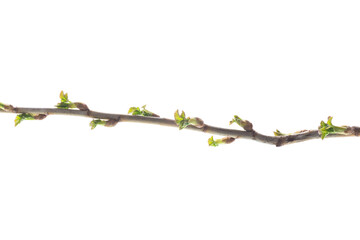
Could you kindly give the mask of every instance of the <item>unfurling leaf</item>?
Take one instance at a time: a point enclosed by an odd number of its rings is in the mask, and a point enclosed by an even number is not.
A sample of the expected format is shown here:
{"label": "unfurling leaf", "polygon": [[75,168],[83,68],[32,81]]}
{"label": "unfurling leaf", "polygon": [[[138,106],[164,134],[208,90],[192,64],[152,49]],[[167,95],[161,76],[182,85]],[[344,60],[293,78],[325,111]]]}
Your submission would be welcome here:
{"label": "unfurling leaf", "polygon": [[346,132],[348,128],[347,126],[343,126],[339,127],[340,126],[334,126],[332,123],[332,121],[333,117],[329,116],[328,119],[327,123],[326,123],[323,121],[322,120],[318,129],[319,134],[320,134],[322,139],[324,139],[327,135],[332,134],[347,134]]}
{"label": "unfurling leaf", "polygon": [[68,98],[68,94],[66,93],[65,95],[63,91],[62,92],[61,90],[60,95],[61,102],[68,102],[69,101]]}
{"label": "unfurling leaf", "polygon": [[10,112],[14,110],[14,107],[12,105],[8,105],[1,103],[0,104],[0,109],[4,111],[10,111]]}
{"label": "unfurling leaf", "polygon": [[175,121],[178,126],[179,126],[179,130],[181,130],[188,126],[189,124],[190,126],[190,117],[186,118],[185,112],[183,110],[180,116],[178,109],[174,114]]}
{"label": "unfurling leaf", "polygon": [[20,113],[22,114],[18,114],[15,119],[15,126],[16,126],[22,122],[24,120],[41,120],[47,117],[47,115],[45,114],[40,114],[24,113]]}
{"label": "unfurling leaf", "polygon": [[220,145],[221,144],[229,144],[233,142],[234,140],[235,142],[235,138],[231,137],[228,136],[221,139],[216,139],[215,141],[212,135],[208,140],[208,145],[211,146],[215,147]]}
{"label": "unfurling leaf", "polygon": [[132,107],[130,108],[129,109],[128,114],[136,115],[140,115],[141,113],[141,112],[140,108],[136,107]]}
{"label": "unfurling leaf", "polygon": [[56,105],[57,108],[64,109],[72,109],[77,108],[82,111],[88,111],[89,109],[86,104],[78,102],[72,103],[74,102],[69,101],[68,96],[68,94],[61,91],[60,96],[60,98],[61,102]]}
{"label": "unfurling leaf", "polygon": [[175,121],[177,125],[178,125],[180,130],[183,129],[189,125],[192,125],[198,128],[200,128],[204,127],[204,121],[201,119],[197,117],[192,118],[188,117],[186,117],[185,113],[183,110],[181,114],[179,114],[179,110],[177,110],[174,114]]}
{"label": "unfurling leaf", "polygon": [[273,132],[275,136],[285,136],[289,134],[285,134],[281,132],[277,129],[275,129],[277,130]]}
{"label": "unfurling leaf", "polygon": [[213,146],[214,147],[219,146],[219,143],[218,142],[214,140],[213,136],[211,136],[208,140],[208,144],[209,146]]}
{"label": "unfurling leaf", "polygon": [[139,107],[133,107],[129,108],[128,114],[143,116],[158,117],[160,116],[146,109],[146,105],[144,105],[143,107],[142,105],[142,109],[141,111]]}
{"label": "unfurling leaf", "polygon": [[34,115],[30,113],[20,113],[22,114],[18,114],[15,119],[15,126],[16,126],[22,122],[24,120],[34,120]]}
{"label": "unfurling leaf", "polygon": [[253,127],[252,123],[246,120],[242,120],[241,118],[236,115],[234,115],[234,118],[230,121],[230,125],[235,122],[236,123],[240,126],[246,131],[250,132],[253,131]]}
{"label": "unfurling leaf", "polygon": [[103,127],[106,123],[106,121],[99,119],[95,119],[91,121],[90,124],[89,124],[92,130],[95,128],[96,128],[97,125],[103,125]]}
{"label": "unfurling leaf", "polygon": [[119,121],[115,119],[103,120],[99,119],[95,119],[91,121],[90,124],[89,124],[92,130],[97,126],[99,125],[107,127],[114,127]]}

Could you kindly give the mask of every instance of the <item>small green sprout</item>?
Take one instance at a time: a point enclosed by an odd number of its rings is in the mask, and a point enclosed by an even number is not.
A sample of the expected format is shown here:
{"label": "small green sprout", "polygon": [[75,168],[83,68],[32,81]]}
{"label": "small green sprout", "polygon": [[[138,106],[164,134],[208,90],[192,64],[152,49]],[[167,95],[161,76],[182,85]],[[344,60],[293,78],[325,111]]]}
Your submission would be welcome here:
{"label": "small green sprout", "polygon": [[99,119],[95,119],[91,121],[89,125],[90,125],[91,129],[92,130],[96,128],[96,126],[100,125],[105,126],[106,122],[106,121]]}
{"label": "small green sprout", "polygon": [[139,107],[131,107],[128,112],[128,114],[143,116],[159,117],[160,116],[146,109],[146,105],[145,105],[141,107],[142,109],[141,111]]}
{"label": "small green sprout", "polygon": [[276,131],[273,132],[275,136],[285,136],[294,135],[306,132],[310,131],[308,130],[303,130],[297,131],[293,133],[289,134],[287,134],[280,132],[277,128]]}
{"label": "small green sprout", "polygon": [[188,117],[186,117],[185,113],[183,110],[181,114],[179,114],[179,110],[177,110],[174,114],[175,121],[177,125],[178,125],[180,130],[184,129],[185,128],[189,125],[192,125],[198,128],[202,128],[204,125],[204,124],[203,120],[197,117],[192,118]]}
{"label": "small green sprout", "polygon": [[15,127],[19,124],[24,120],[40,120],[44,119],[47,115],[43,114],[39,114],[25,113],[20,113],[22,114],[18,114],[15,119]]}
{"label": "small green sprout", "polygon": [[273,132],[275,136],[286,136],[290,134],[285,134],[281,132],[277,129],[275,129],[277,130]]}
{"label": "small green sprout", "polygon": [[327,123],[326,123],[323,121],[322,120],[318,129],[319,130],[319,134],[321,134],[321,138],[324,139],[327,135],[332,134],[347,134],[346,132],[348,128],[347,126],[343,126],[339,127],[340,126],[334,126],[332,123],[332,121],[333,117],[329,116],[328,119]]}
{"label": "small green sprout", "polygon": [[14,107],[12,105],[8,105],[1,103],[0,104],[0,109],[4,111],[10,111],[14,110]]}
{"label": "small green sprout", "polygon": [[70,109],[77,108],[82,111],[88,111],[89,109],[86,104],[78,102],[74,102],[69,101],[68,96],[68,94],[61,91],[60,96],[60,98],[61,102],[56,105],[57,108],[64,109]]}
{"label": "small green sprout", "polygon": [[228,144],[232,143],[235,139],[236,138],[230,137],[225,137],[221,139],[216,139],[215,141],[212,135],[208,140],[209,147],[210,146],[216,147],[219,146],[221,144]]}
{"label": "small green sprout", "polygon": [[234,115],[234,118],[230,121],[230,125],[235,122],[236,123],[240,126],[246,131],[251,131],[249,132],[253,131],[253,127],[252,123],[246,120],[241,119],[241,118],[236,115]]}
{"label": "small green sprout", "polygon": [[66,109],[72,108],[76,108],[76,107],[70,100],[69,102],[68,95],[68,94],[63,92],[62,90],[60,93],[60,98],[61,102],[56,105],[57,108]]}
{"label": "small green sprout", "polygon": [[114,119],[104,120],[99,119],[95,119],[91,121],[89,125],[90,125],[91,129],[92,130],[96,128],[96,126],[100,125],[103,126],[107,127],[111,127],[115,126],[118,122],[119,121]]}
{"label": "small green sprout", "polygon": [[174,114],[175,121],[177,125],[178,125],[180,130],[183,129],[189,125],[190,117],[187,117],[187,119],[185,113],[183,110],[180,116],[178,109]]}

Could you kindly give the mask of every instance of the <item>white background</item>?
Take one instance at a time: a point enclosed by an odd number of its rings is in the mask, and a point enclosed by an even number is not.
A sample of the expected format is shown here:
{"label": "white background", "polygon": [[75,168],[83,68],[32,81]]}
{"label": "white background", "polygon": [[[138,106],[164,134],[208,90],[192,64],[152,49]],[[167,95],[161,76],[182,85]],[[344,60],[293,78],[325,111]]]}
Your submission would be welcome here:
{"label": "white background", "polygon": [[[284,132],[315,128],[331,114],[335,125],[360,125],[358,80],[360,59],[360,7],[358,1],[78,1],[0,1],[0,102],[20,107],[53,107],[59,100],[58,96],[61,90],[69,93],[70,100],[84,102],[93,110],[126,114],[129,107],[147,104],[148,109],[170,119],[176,109],[184,110],[188,116],[199,116],[208,124],[226,127],[234,114],[251,121],[257,131],[271,135],[276,128]],[[229,145],[213,148],[207,146],[207,134],[172,128],[132,123],[120,123],[114,128],[99,127],[92,131],[88,125],[91,119],[77,117],[51,116],[42,121],[27,121],[14,128],[14,114],[0,114],[0,239],[280,239],[360,239],[360,179],[359,138],[314,140],[279,148],[248,140],[238,140]]]}

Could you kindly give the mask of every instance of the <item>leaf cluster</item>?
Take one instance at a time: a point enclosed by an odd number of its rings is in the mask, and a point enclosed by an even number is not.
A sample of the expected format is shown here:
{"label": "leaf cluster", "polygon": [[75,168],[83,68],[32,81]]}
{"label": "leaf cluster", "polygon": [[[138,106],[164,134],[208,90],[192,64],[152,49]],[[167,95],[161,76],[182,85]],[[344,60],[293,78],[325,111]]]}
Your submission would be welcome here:
{"label": "leaf cluster", "polygon": [[192,125],[198,128],[202,128],[204,125],[204,121],[201,119],[197,117],[192,118],[188,117],[186,117],[185,113],[183,110],[181,114],[179,114],[179,110],[177,110],[174,114],[175,121],[177,125],[178,125],[180,130],[181,130],[187,127],[187,126]]}
{"label": "leaf cluster", "polygon": [[69,101],[68,96],[68,94],[63,92],[62,90],[60,93],[60,98],[61,102],[56,105],[57,108],[63,109],[76,108],[75,104],[73,102]]}
{"label": "leaf cluster", "polygon": [[107,121],[99,119],[95,119],[91,121],[90,124],[89,124],[92,130],[96,128],[98,125],[105,126],[106,122]]}
{"label": "leaf cluster", "polygon": [[138,107],[133,107],[129,108],[128,114],[136,115],[141,116],[143,116],[158,117],[160,116],[146,109],[146,105],[145,105],[141,107],[142,109],[142,110]]}
{"label": "leaf cluster", "polygon": [[321,121],[319,128],[319,134],[321,134],[321,138],[324,139],[327,135],[332,134],[346,134],[347,127],[345,126],[341,126],[341,127],[333,125],[332,122],[333,117],[329,116],[328,119],[327,123],[326,123],[323,121]]}
{"label": "leaf cluster", "polygon": [[186,117],[185,113],[183,110],[181,114],[179,114],[179,110],[177,110],[174,114],[175,121],[177,125],[178,125],[180,130],[184,129],[185,128],[189,125],[190,125],[190,117]]}
{"label": "leaf cluster", "polygon": [[217,139],[215,140],[212,135],[208,140],[208,145],[211,146],[216,147],[220,145],[221,144],[229,144],[233,142],[234,140],[235,142],[235,138],[231,137],[228,136],[221,139]]}
{"label": "leaf cluster", "polygon": [[230,121],[229,125],[234,124],[232,123],[236,123],[240,126],[246,131],[253,131],[253,127],[252,123],[246,120],[241,119],[239,116],[235,115],[234,114],[234,118]]}
{"label": "leaf cluster", "polygon": [[90,124],[89,124],[92,130],[97,126],[99,125],[107,127],[114,127],[118,122],[119,121],[114,119],[104,120],[99,119],[95,119],[91,121]]}
{"label": "leaf cluster", "polygon": [[7,104],[0,103],[0,109],[6,111],[11,111],[15,108],[11,105],[7,105]]}
{"label": "leaf cluster", "polygon": [[286,136],[290,134],[285,134],[281,132],[277,129],[275,129],[277,130],[273,132],[275,136]]}
{"label": "leaf cluster", "polygon": [[34,114],[28,113],[20,113],[22,114],[18,114],[15,119],[15,126],[16,126],[22,122],[24,120],[35,120]]}

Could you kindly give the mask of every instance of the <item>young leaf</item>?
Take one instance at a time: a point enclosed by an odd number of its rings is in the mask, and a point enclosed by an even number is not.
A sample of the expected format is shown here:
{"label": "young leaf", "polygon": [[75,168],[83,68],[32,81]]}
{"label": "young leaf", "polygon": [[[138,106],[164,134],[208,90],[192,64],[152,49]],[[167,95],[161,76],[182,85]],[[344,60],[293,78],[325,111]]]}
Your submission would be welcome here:
{"label": "young leaf", "polygon": [[208,143],[210,147],[211,146],[215,147],[220,145],[221,144],[229,144],[233,142],[234,140],[235,142],[235,138],[231,137],[228,136],[221,139],[214,140],[213,136],[212,136],[208,139]]}
{"label": "young leaf", "polygon": [[146,109],[146,105],[144,105],[143,104],[142,109],[141,111],[139,107],[133,107],[129,108],[128,114],[144,116],[158,117],[160,116]]}
{"label": "young leaf", "polygon": [[0,103],[0,109],[4,111],[13,111],[14,109],[15,108],[11,105],[7,105],[2,103]]}
{"label": "young leaf", "polygon": [[230,121],[230,125],[235,122],[236,123],[240,126],[246,131],[251,131],[249,132],[253,131],[253,127],[252,123],[246,120],[242,120],[241,118],[236,115],[234,115],[234,118]]}
{"label": "young leaf", "polygon": [[131,107],[128,112],[128,114],[137,115],[141,115],[141,111],[140,108],[136,107]]}
{"label": "young leaf", "polygon": [[64,109],[70,109],[77,108],[82,111],[88,111],[89,109],[86,104],[78,102],[72,103],[74,102],[69,101],[68,96],[68,94],[61,91],[60,96],[60,98],[61,102],[56,105],[57,108]]}
{"label": "young leaf", "polygon": [[277,130],[273,132],[275,136],[285,136],[289,134],[285,134],[281,132],[277,129],[275,129]]}
{"label": "young leaf", "polygon": [[105,126],[106,122],[106,121],[99,119],[95,119],[91,121],[89,125],[90,125],[91,129],[91,130],[95,129],[97,125],[100,125]]}
{"label": "young leaf", "polygon": [[218,142],[214,140],[213,136],[211,136],[208,140],[208,145],[211,146],[215,147],[219,146],[219,143]]}
{"label": "young leaf", "polygon": [[183,110],[180,116],[178,109],[174,114],[175,121],[178,126],[179,126],[179,130],[181,130],[188,126],[190,123],[190,117],[186,118],[185,112]]}
{"label": "young leaf", "polygon": [[326,123],[323,121],[320,122],[320,127],[319,125],[318,131],[321,136],[322,140],[323,139],[330,134],[347,134],[346,131],[349,128],[346,126],[341,126],[341,127],[333,125],[332,122],[333,117],[329,116],[328,119],[327,123]]}
{"label": "young leaf", "polygon": [[61,91],[60,96],[61,102],[68,102],[68,94],[66,93],[65,95],[63,91]]}
{"label": "young leaf", "polygon": [[89,124],[92,130],[98,125],[104,126],[107,127],[114,127],[118,122],[119,121],[115,119],[103,120],[99,119],[95,119],[91,121],[90,124]]}
{"label": "young leaf", "polygon": [[35,118],[34,119],[34,114],[28,113],[20,113],[22,114],[18,114],[15,119],[15,127],[19,124],[24,120],[34,120]]}

